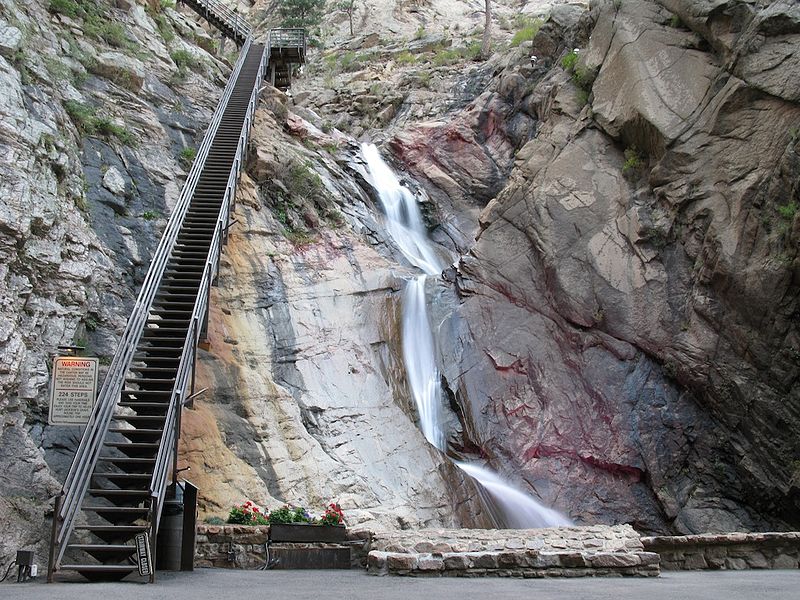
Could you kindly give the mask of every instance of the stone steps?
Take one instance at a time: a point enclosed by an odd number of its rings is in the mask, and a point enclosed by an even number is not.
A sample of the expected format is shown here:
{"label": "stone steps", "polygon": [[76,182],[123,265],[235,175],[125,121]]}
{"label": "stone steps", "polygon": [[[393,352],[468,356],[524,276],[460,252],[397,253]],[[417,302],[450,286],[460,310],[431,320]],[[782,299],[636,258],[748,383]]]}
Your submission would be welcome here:
{"label": "stone steps", "polygon": [[631,527],[624,525],[547,528],[523,530],[484,530],[470,529],[448,530],[411,530],[371,533],[367,561],[368,572],[377,575],[436,576],[480,576],[515,577],[638,576],[647,577],[660,575],[659,554],[645,551],[639,534]]}
{"label": "stone steps", "polygon": [[620,576],[657,577],[660,573],[658,554],[646,552],[583,553],[579,552],[540,552],[533,550],[517,550],[511,551],[450,552],[446,553],[408,553],[371,551],[368,556],[368,572],[374,575],[434,576],[476,577],[481,576],[538,578],[543,577]]}

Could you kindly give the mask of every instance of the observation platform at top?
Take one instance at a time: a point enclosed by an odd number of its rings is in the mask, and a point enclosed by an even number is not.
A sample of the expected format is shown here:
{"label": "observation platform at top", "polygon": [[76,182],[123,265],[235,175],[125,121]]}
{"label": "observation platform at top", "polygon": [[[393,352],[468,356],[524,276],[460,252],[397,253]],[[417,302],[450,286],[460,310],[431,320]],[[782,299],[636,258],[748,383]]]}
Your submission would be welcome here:
{"label": "observation platform at top", "polygon": [[305,28],[274,28],[269,31],[267,43],[268,67],[268,77],[271,84],[277,88],[285,91],[291,83],[292,70],[294,65],[301,65],[306,62],[307,42]]}

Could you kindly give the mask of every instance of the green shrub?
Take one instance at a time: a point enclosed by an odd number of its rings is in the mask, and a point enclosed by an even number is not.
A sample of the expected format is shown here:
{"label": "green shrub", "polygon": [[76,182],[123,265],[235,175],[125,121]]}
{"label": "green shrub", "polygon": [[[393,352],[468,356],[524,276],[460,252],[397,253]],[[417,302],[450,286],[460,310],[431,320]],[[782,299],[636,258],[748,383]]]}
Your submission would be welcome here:
{"label": "green shrub", "polygon": [[185,71],[186,68],[194,68],[198,64],[196,59],[189,50],[179,49],[170,53],[170,56],[175,63],[179,70]]}
{"label": "green shrub", "polygon": [[136,146],[136,140],[132,133],[124,127],[115,124],[107,117],[97,117],[95,125],[98,134],[107,139],[114,137],[118,139],[122,144],[129,146]]}
{"label": "green shrub", "polygon": [[520,30],[516,32],[511,41],[511,46],[515,47],[520,45],[524,42],[533,40],[544,22],[540,19],[536,18],[525,22]]}
{"label": "green shrub", "polygon": [[157,211],[151,210],[147,210],[149,211],[144,211],[141,216],[144,220],[149,221],[158,219],[160,217],[160,213]]}
{"label": "green shrub", "polygon": [[455,49],[447,48],[439,50],[434,56],[433,61],[434,65],[439,66],[444,66],[452,64],[458,61],[461,57],[460,53]]}
{"label": "green shrub", "polygon": [[74,18],[82,16],[82,9],[75,0],[50,0],[48,9],[51,13],[64,15],[68,17]]}
{"label": "green shrub", "polygon": [[562,68],[567,71],[572,71],[574,68],[578,60],[578,53],[574,50],[573,50],[563,57],[561,61]]}
{"label": "green shrub", "polygon": [[287,188],[292,195],[304,198],[308,198],[312,197],[321,191],[323,186],[322,182],[319,176],[306,165],[294,164],[289,170],[288,176],[285,182]]}
{"label": "green shrub", "polygon": [[72,100],[67,100],[64,105],[66,111],[78,129],[84,134],[88,136],[98,136],[107,139],[117,138],[121,143],[130,146],[136,146],[136,141],[132,133],[125,128],[114,123],[107,116],[97,116],[96,109],[88,105]]}
{"label": "green shrub", "polygon": [[463,57],[469,60],[474,60],[480,55],[481,51],[481,43],[477,41],[472,41],[466,45],[468,46],[458,49]]}
{"label": "green shrub", "polygon": [[95,110],[91,107],[74,100],[67,100],[64,105],[66,112],[78,128],[85,133],[94,133],[93,120],[95,117]]}
{"label": "green shrub", "polygon": [[426,32],[424,26],[420,25],[418,29],[416,31],[414,35],[414,39],[416,40],[420,40],[421,39],[425,36]]}
{"label": "green shrub", "polygon": [[187,165],[191,165],[195,158],[197,153],[196,149],[193,147],[186,147],[181,150],[180,155],[180,160]]}
{"label": "green shrub", "polygon": [[161,10],[164,10],[168,8],[175,8],[176,4],[175,0],[160,0],[159,7],[160,5]]}
{"label": "green shrub", "polygon": [[341,69],[346,72],[355,71],[359,70],[362,66],[362,62],[364,57],[353,52],[349,51],[341,55],[339,62]]}
{"label": "green shrub", "polygon": [[84,24],[84,31],[89,37],[106,42],[110,45],[119,48],[132,48],[132,43],[128,37],[122,24],[105,19],[99,18],[88,18]]}
{"label": "green shrub", "polygon": [[175,39],[176,35],[173,28],[164,15],[160,14],[153,15],[153,19],[157,29],[164,41],[168,43]]}
{"label": "green shrub", "polygon": [[643,159],[635,147],[629,147],[624,150],[625,161],[622,168],[623,173],[637,170],[643,166]]}
{"label": "green shrub", "polygon": [[778,206],[778,211],[780,215],[783,219],[789,220],[793,220],[797,212],[798,208],[797,202],[793,201],[785,205]]}
{"label": "green shrub", "polygon": [[397,55],[395,58],[395,62],[399,65],[407,65],[414,64],[417,60],[416,56],[409,51],[405,50]]}
{"label": "green shrub", "polygon": [[427,89],[430,87],[432,76],[429,71],[424,71],[417,74],[417,79],[420,86]]}

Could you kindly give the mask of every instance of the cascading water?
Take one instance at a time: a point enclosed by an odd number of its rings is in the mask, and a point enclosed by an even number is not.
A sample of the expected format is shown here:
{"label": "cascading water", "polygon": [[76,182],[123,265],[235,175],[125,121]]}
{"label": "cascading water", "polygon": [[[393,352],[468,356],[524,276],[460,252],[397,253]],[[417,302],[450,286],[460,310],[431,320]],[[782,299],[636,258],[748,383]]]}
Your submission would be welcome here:
{"label": "cascading water", "polygon": [[[405,289],[402,333],[404,362],[410,387],[418,410],[422,432],[430,443],[444,452],[445,448],[440,380],[435,358],[433,335],[428,321],[425,288],[427,277],[439,275],[444,266],[429,243],[415,198],[411,192],[401,185],[395,174],[383,160],[374,144],[362,144],[361,149],[370,173],[373,185],[378,192],[385,215],[387,230],[407,260],[425,273],[408,282]],[[550,527],[571,524],[567,518],[555,511],[541,505],[523,492],[503,481],[498,475],[479,465],[453,461],[465,473],[477,481],[490,496],[501,513],[502,520],[506,526],[514,528]]]}
{"label": "cascading water", "polygon": [[428,323],[425,289],[426,275],[421,275],[407,283],[404,294],[402,331],[403,341],[403,355],[409,383],[419,414],[421,429],[427,440],[436,447],[444,452],[445,446],[441,410],[440,377],[435,361],[433,336]]}

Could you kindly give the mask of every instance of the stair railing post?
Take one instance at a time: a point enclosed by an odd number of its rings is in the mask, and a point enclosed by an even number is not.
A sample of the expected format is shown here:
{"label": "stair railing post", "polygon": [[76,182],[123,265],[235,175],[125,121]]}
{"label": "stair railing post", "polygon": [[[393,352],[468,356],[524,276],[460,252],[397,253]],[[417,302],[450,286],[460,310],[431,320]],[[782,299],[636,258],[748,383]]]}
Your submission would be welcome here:
{"label": "stair railing post", "polygon": [[201,327],[200,338],[203,343],[208,344],[208,333],[209,311],[210,301],[211,283],[211,279],[210,277],[207,286],[207,298],[206,305],[204,311],[203,322]]}
{"label": "stair railing post", "polygon": [[150,547],[151,559],[149,583],[155,583],[155,566],[157,561],[156,552],[157,523],[158,519],[157,510],[158,512],[158,499],[155,494],[151,494],[150,501],[150,513],[151,517],[150,526]]}
{"label": "stair railing post", "polygon": [[53,517],[51,532],[51,540],[47,574],[47,582],[52,584],[55,568],[55,562],[58,525],[61,519],[60,515],[60,511],[63,499],[63,489],[55,498]]}
{"label": "stair railing post", "polygon": [[198,346],[198,340],[197,329],[198,325],[197,318],[193,318],[191,329],[193,354],[192,363],[191,389],[190,398],[187,404],[188,408],[193,408],[194,400],[193,401],[196,385],[197,352]]}
{"label": "stair railing post", "polygon": [[176,395],[176,402],[175,409],[177,413],[174,420],[175,434],[173,453],[173,472],[172,483],[176,491],[177,489],[178,467],[179,437],[180,435],[183,400],[183,392],[179,391]]}

